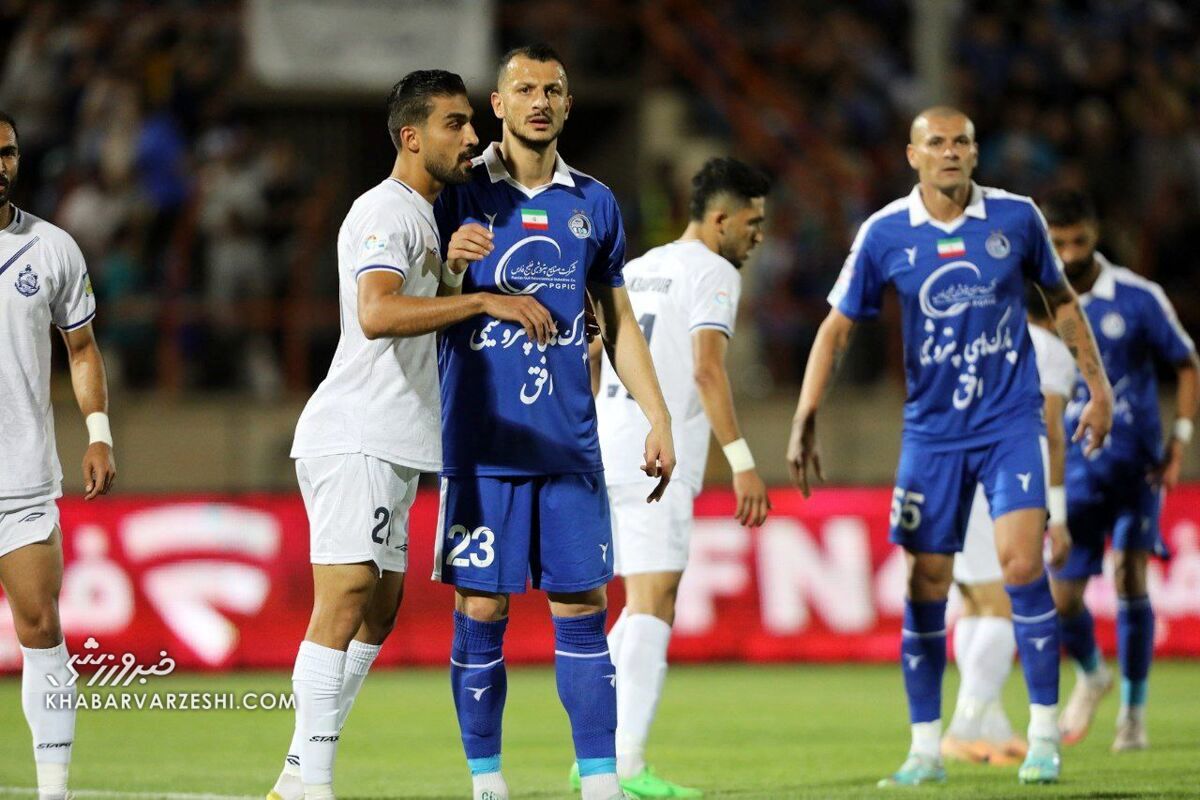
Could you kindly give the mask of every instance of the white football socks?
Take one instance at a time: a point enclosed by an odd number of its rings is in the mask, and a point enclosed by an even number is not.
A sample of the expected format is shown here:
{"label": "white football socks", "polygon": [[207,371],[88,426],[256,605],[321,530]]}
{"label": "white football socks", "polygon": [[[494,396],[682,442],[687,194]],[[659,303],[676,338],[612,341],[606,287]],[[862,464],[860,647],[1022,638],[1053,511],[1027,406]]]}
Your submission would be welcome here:
{"label": "white football socks", "polygon": [[68,767],[71,759],[76,716],[75,699],[78,692],[74,684],[68,685],[74,676],[68,666],[69,657],[64,641],[54,647],[45,649],[21,648],[23,656],[22,685],[22,706],[32,735],[40,796],[50,798],[65,796],[67,789]]}
{"label": "white football socks", "polygon": [[473,790],[473,800],[509,800],[509,790],[501,772],[497,771],[472,776]]}
{"label": "white football socks", "polygon": [[618,727],[616,732],[617,774],[622,778],[631,778],[645,769],[644,752],[647,739],[661,696],[667,670],[667,652],[671,634],[671,626],[663,620],[649,614],[633,614],[625,618],[620,650],[615,659]]}
{"label": "white football socks", "polygon": [[296,700],[297,720],[302,740],[300,770],[306,798],[332,796],[333,767],[340,733],[338,724],[340,713],[339,702],[346,663],[346,653],[304,640],[300,646],[293,675],[293,687]]}
{"label": "white football socks", "polygon": [[619,784],[616,773],[604,773],[581,777],[581,800],[621,800],[624,796]]}
{"label": "white football socks", "polygon": [[961,679],[956,708],[950,727],[950,734],[968,741],[983,738],[991,739],[1008,729],[1006,717],[1002,722],[994,717],[1004,715],[999,703],[1003,687],[1010,674],[1016,650],[1016,644],[1011,621],[1001,617],[961,617],[956,624],[954,649]]}
{"label": "white football socks", "polygon": [[932,759],[940,759],[941,719],[931,721],[911,724],[911,752]]}
{"label": "white football socks", "polygon": [[1027,732],[1028,737],[1031,742],[1035,739],[1047,739],[1058,743],[1060,735],[1057,724],[1058,704],[1048,705],[1030,704],[1030,720]]}
{"label": "white football socks", "polygon": [[625,623],[629,615],[624,608],[607,635],[610,657],[615,666],[617,661],[619,652],[624,640]]}

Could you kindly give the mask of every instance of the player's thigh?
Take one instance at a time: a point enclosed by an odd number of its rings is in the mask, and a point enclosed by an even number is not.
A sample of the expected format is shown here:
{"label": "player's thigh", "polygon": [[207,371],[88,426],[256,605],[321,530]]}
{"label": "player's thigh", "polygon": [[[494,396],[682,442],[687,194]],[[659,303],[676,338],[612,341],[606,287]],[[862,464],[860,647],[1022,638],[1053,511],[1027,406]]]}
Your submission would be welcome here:
{"label": "player's thigh", "polygon": [[480,476],[449,476],[442,477],[438,528],[435,544],[433,579],[461,588],[494,595],[524,593],[530,569],[532,532],[536,523],[536,479]]}
{"label": "player's thigh", "polygon": [[418,472],[363,454],[339,455],[299,459],[295,467],[310,526],[310,561],[317,565],[355,564],[369,562],[375,565],[378,574],[384,571],[404,572],[407,567],[408,532],[408,512],[416,494]]}
{"label": "player's thigh", "polygon": [[889,517],[889,539],[911,553],[929,553],[951,555],[961,550],[976,484],[976,479],[965,451],[932,451],[918,443],[906,441],[902,446]]}
{"label": "player's thigh", "polygon": [[955,555],[954,570],[954,581],[961,585],[978,585],[1001,581],[1002,573],[996,547],[993,524],[986,496],[981,485],[977,484],[969,517],[963,550]]}
{"label": "player's thigh", "polygon": [[[0,582],[11,609],[18,636],[22,640],[53,638],[59,634],[58,599],[61,590],[63,570],[62,540],[57,506],[52,500],[0,515]],[[54,646],[55,641],[43,646]]]}
{"label": "player's thigh", "polygon": [[534,587],[550,593],[580,593],[604,586],[613,578],[612,527],[608,493],[602,472],[548,476],[539,480],[537,494],[537,523],[531,548],[530,575]]}
{"label": "player's thigh", "polygon": [[1045,437],[1034,433],[1012,435],[993,443],[983,449],[978,476],[986,494],[992,519],[996,520],[1015,511],[1032,509],[1042,511],[1046,510],[1046,478],[1048,466],[1048,449]]}
{"label": "player's thigh", "polygon": [[609,494],[611,508],[615,573],[627,578],[646,573],[682,573],[687,565],[694,519],[692,490],[679,482],[671,482],[659,502],[646,503],[647,490],[642,485],[632,484],[610,487]]}

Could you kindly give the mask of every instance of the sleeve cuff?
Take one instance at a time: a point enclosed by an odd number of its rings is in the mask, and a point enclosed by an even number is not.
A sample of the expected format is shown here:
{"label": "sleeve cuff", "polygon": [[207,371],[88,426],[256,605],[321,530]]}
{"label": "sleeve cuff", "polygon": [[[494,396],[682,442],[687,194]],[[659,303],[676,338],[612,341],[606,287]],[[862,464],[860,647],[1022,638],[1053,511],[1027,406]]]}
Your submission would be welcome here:
{"label": "sleeve cuff", "polygon": [[94,310],[81,320],[64,326],[57,326],[63,331],[70,331],[81,327],[91,322],[96,315],[96,311]]}
{"label": "sleeve cuff", "polygon": [[691,325],[688,331],[693,332],[700,329],[715,329],[725,333],[728,337],[732,337],[733,333],[732,327],[723,323],[715,321],[706,321]]}
{"label": "sleeve cuff", "polygon": [[407,280],[407,270],[393,265],[375,264],[377,265],[368,265],[360,268],[356,271],[354,276],[356,281],[363,273],[375,271],[389,271],[398,274]]}

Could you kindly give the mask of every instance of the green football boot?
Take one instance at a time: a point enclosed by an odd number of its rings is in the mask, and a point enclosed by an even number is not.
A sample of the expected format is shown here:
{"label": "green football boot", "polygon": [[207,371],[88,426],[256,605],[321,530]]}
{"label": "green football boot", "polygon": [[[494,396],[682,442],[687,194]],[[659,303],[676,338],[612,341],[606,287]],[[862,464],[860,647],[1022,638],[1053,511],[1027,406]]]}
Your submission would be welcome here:
{"label": "green football boot", "polygon": [[1058,743],[1052,739],[1044,738],[1036,738],[1030,740],[1029,750],[1025,760],[1019,769],[1018,777],[1021,784],[1048,784],[1058,782],[1061,770],[1061,763]]}
{"label": "green football boot", "polygon": [[916,786],[920,785],[945,782],[946,774],[941,759],[937,757],[926,756],[915,753],[909,753],[908,757],[897,771],[888,777],[880,780],[877,785],[880,788],[900,786]]}

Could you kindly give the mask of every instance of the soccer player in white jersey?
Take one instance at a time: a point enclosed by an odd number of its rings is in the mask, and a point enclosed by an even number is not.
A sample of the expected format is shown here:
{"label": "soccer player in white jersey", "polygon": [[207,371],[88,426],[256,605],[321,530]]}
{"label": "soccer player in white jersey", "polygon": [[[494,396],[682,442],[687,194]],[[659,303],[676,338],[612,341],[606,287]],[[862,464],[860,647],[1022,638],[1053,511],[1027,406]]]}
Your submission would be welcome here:
{"label": "soccer player in white jersey", "polygon": [[477,143],[465,87],[457,74],[432,70],[412,72],[395,85],[388,98],[388,129],[398,153],[390,176],[355,201],[338,234],[338,255],[341,337],[328,374],[307,404],[298,422],[292,453],[310,524],[310,558],[313,565],[314,610],[295,663],[296,729],[284,768],[268,799],[332,798],[333,763],[340,731],[369,668],[393,626],[400,601],[407,562],[408,516],[420,473],[437,471],[441,467],[440,404],[433,332],[483,312],[522,325],[531,340],[547,341],[552,323],[544,308],[531,298],[457,293],[462,276],[444,272],[432,204],[444,185],[467,180]]}
{"label": "soccer player in white jersey", "polygon": [[[954,557],[954,580],[963,599],[963,612],[955,624],[954,651],[961,679],[956,708],[942,746],[943,757],[1002,766],[1021,762],[1028,750],[1024,738],[1016,737],[1001,704],[1001,691],[1010,673],[1016,649],[1010,605],[1004,586],[988,505],[982,487],[977,487],[970,513],[963,550]],[[1049,465],[1047,499],[1052,568],[1059,568],[1065,563],[1071,540],[1066,525],[1066,500],[1063,486],[1066,448],[1063,413],[1075,381],[1076,369],[1069,350],[1052,332],[1040,295],[1028,298],[1029,332],[1039,373],[1046,421]]]}
{"label": "soccer player in white jersey", "polygon": [[60,329],[66,344],[72,384],[91,439],[83,460],[83,479],[88,501],[109,491],[116,473],[107,413],[108,397],[103,361],[90,324],[97,310],[84,259],[75,241],[65,231],[12,205],[9,199],[18,179],[19,147],[16,122],[0,111],[0,513],[0,581],[11,608],[15,630],[23,655],[22,704],[32,737],[40,800],[65,799],[75,724],[73,676],[57,610],[63,572],[62,536],[55,499],[61,496],[62,471],[56,450],[50,392],[51,324]]}
{"label": "soccer player in white jersey", "polygon": [[761,238],[768,181],[760,172],[732,158],[711,159],[693,178],[689,225],[679,240],[652,250],[625,265],[625,278],[633,308],[645,334],[671,415],[680,465],[659,504],[645,502],[654,482],[635,466],[650,425],[603,354],[601,341],[593,342],[591,352],[600,441],[613,516],[615,572],[624,579],[626,606],[609,634],[609,648],[617,674],[617,771],[623,789],[639,798],[701,796],[701,792],[662,779],[647,766],[643,753],[663,688],[677,591],[687,563],[695,497],[702,487],[711,429],[722,446],[733,471],[737,521],[749,526],[762,525],[770,507],[767,491],[739,429],[725,363],[727,347],[734,330],[741,285],[740,268]]}
{"label": "soccer player in white jersey", "polygon": [[807,497],[809,465],[821,476],[816,430],[817,411],[839,355],[845,351],[855,321],[878,316],[886,287],[893,286],[900,302],[907,388],[904,433],[893,498],[889,538],[906,549],[908,570],[901,656],[913,740],[907,759],[881,785],[912,785],[946,780],[941,757],[941,687],[946,659],[945,608],[952,577],[953,555],[961,549],[976,484],[984,485],[1030,701],[1029,751],[1017,774],[1022,783],[1055,783],[1061,771],[1057,717],[1059,666],[1058,625],[1042,556],[1046,501],[1041,439],[1045,434],[1038,374],[1025,321],[1025,282],[1033,281],[1054,310],[1055,325],[1092,391],[1073,437],[1088,436],[1087,451],[1098,451],[1112,424],[1112,394],[1089,325],[1055,255],[1042,217],[1031,199],[976,185],[971,179],[978,155],[973,122],[957,109],[934,106],[915,117],[906,156],[919,179],[912,192],[881,209],[862,225],[829,300],[832,307],[813,343],[786,453],[794,480]]}

